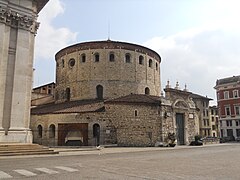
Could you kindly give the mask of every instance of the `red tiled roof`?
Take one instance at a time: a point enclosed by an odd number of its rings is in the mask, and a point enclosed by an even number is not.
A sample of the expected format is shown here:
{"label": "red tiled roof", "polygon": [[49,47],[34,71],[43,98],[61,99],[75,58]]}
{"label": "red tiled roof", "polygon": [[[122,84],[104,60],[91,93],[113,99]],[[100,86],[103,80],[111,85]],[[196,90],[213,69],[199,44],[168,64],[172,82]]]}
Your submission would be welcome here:
{"label": "red tiled roof", "polygon": [[31,113],[32,115],[51,114],[72,113],[76,113],[97,112],[101,112],[105,111],[104,103],[117,103],[138,104],[155,104],[153,105],[161,104],[161,97],[159,96],[154,96],[142,94],[132,94],[125,96],[114,99],[104,101],[95,99],[93,100],[82,100],[66,102],[57,104],[53,103],[39,106],[31,109]]}
{"label": "red tiled roof", "polygon": [[153,104],[160,104],[161,102],[161,98],[160,96],[156,96],[141,94],[131,94],[126,96],[125,96],[110,100],[107,100],[106,103],[136,103]]}
{"label": "red tiled roof", "polygon": [[103,101],[97,100],[81,100],[77,101],[73,101],[56,104],[55,103],[39,106],[31,109],[31,114],[33,115],[48,114],[52,114],[71,113],[77,113],[96,112],[101,112],[105,110],[104,104]]}

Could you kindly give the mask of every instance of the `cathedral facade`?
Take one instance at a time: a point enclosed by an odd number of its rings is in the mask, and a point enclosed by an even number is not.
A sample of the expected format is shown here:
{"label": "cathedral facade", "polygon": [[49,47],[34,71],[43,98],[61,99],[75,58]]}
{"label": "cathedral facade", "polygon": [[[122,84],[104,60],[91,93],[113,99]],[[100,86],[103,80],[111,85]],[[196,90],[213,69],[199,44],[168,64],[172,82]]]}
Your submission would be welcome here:
{"label": "cathedral facade", "polygon": [[198,133],[198,121],[197,110],[194,103],[191,98],[192,93],[186,90],[180,90],[177,84],[173,89],[168,83],[165,89],[165,97],[161,91],[160,68],[161,58],[159,54],[148,48],[135,44],[107,40],[103,41],[86,42],[73,45],[60,50],[55,56],[56,64],[56,81],[54,93],[54,101],[33,107],[31,111],[31,128],[33,131],[34,142],[50,146],[116,144],[120,146],[153,146],[159,142],[165,142],[167,137],[168,133],[175,133],[179,145],[188,144]]}

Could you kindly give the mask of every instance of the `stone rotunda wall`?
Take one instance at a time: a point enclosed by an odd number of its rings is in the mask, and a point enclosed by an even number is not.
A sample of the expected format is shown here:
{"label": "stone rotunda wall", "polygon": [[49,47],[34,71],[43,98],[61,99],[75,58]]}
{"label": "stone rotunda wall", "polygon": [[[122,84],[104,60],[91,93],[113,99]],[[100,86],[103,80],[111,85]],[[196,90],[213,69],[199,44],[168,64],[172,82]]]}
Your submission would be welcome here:
{"label": "stone rotunda wall", "polygon": [[139,45],[122,42],[109,41],[100,41],[79,43],[65,48],[59,51],[55,56],[56,64],[56,102],[60,102],[76,100],[91,99],[99,98],[100,99],[114,98],[130,94],[148,94],[158,96],[160,96],[161,83],[160,78],[160,67],[161,57],[155,51]]}

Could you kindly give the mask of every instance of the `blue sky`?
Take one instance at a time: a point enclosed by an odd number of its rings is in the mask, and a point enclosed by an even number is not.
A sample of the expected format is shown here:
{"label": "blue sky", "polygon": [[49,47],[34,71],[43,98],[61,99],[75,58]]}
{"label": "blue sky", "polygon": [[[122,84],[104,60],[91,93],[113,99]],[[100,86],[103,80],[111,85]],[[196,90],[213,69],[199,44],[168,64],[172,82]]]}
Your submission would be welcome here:
{"label": "blue sky", "polygon": [[178,80],[182,89],[186,83],[189,90],[215,99],[215,91],[213,88],[217,79],[235,75],[239,75],[240,40],[240,36],[239,32],[240,28],[239,22],[240,12],[238,9],[240,3],[236,0],[132,0],[51,0],[40,13],[38,20],[41,24],[36,37],[34,69],[36,69],[34,75],[34,87],[50,82],[55,81],[55,62],[54,57],[56,52],[69,45],[80,42],[96,40],[105,40],[109,37],[113,40],[135,43],[148,47],[158,52],[162,58],[161,71],[162,89],[166,84],[169,79],[173,88]]}

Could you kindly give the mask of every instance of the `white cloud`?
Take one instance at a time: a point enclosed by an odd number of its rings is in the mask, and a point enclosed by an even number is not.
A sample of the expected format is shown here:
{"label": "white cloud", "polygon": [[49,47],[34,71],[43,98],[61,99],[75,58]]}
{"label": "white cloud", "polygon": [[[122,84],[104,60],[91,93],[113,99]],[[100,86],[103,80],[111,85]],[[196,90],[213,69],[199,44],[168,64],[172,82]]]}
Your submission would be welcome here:
{"label": "white cloud", "polygon": [[60,0],[52,0],[48,2],[48,3],[43,9],[40,13],[39,16],[38,20],[40,23],[40,27],[37,34],[36,39],[35,58],[38,59],[53,59],[56,52],[61,49],[65,47],[71,43],[75,42],[76,40],[77,33],[73,32],[69,29],[65,27],[63,27],[57,28],[53,26],[52,21],[59,15],[64,13],[64,4],[61,3]]}
{"label": "white cloud", "polygon": [[162,59],[161,67],[162,83],[163,89],[168,79],[171,81],[171,85],[174,87],[177,80],[179,81],[182,88],[184,88],[185,82],[188,86],[190,91],[215,98],[215,91],[213,88],[217,79],[240,74],[239,68],[240,64],[239,58],[240,54],[238,47],[240,47],[240,38],[238,34],[233,33],[233,31],[227,31],[232,28],[212,27],[210,28],[197,28],[191,29],[166,37],[155,37],[144,43],[144,45],[155,50],[161,55]]}

